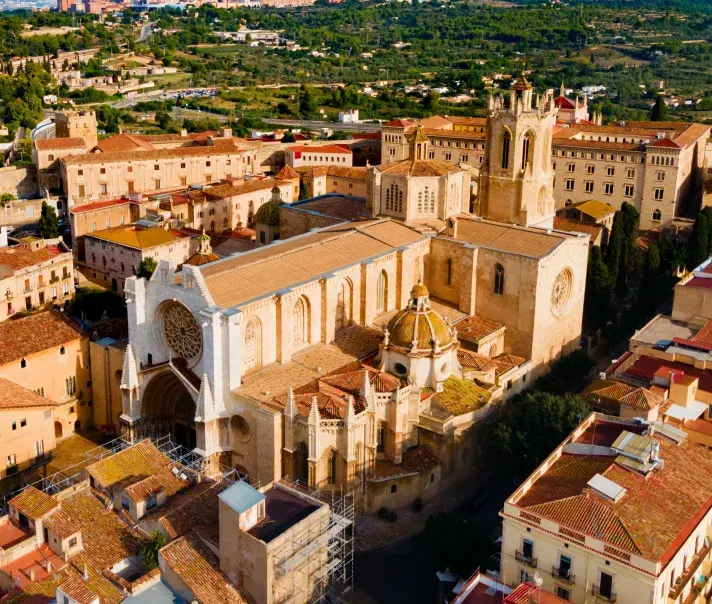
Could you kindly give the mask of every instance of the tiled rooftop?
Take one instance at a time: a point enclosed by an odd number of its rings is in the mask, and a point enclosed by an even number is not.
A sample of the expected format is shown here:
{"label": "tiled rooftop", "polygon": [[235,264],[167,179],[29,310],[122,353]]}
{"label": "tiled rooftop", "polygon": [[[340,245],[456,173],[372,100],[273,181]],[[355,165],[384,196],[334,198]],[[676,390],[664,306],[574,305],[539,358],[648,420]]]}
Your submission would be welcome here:
{"label": "tiled rooftop", "polygon": [[56,508],[59,504],[55,498],[37,489],[33,486],[27,486],[22,492],[11,499],[8,503],[30,519],[36,520],[44,516]]}
{"label": "tiled rooftop", "polygon": [[147,228],[141,228],[134,225],[125,225],[102,230],[91,232],[86,236],[140,250],[148,249],[162,245],[166,245],[182,239],[187,235],[173,229],[167,230],[159,227]]}
{"label": "tiled rooftop", "polygon": [[264,492],[265,500],[265,516],[263,520],[249,530],[249,534],[256,538],[268,543],[317,510],[318,506],[289,492],[279,486],[273,486]]}
{"label": "tiled rooftop", "polygon": [[60,255],[66,254],[65,258],[69,258],[69,252],[62,249],[56,245],[46,245],[36,250],[32,250],[28,245],[22,244],[0,248],[0,266],[8,267],[11,270],[16,271],[54,260],[57,260]]}
{"label": "tiled rooftop", "polygon": [[[677,550],[712,504],[712,455],[705,447],[688,441],[678,444],[657,433],[652,437],[661,444],[659,455],[665,466],[653,469],[646,477],[619,464],[615,455],[563,454],[523,493],[517,491],[510,501],[528,512],[547,518],[568,528],[601,539],[614,546],[653,561],[667,562]],[[608,447],[625,431],[636,431],[634,422],[604,420],[598,415],[578,442],[588,442],[599,432],[597,444]],[[597,495],[586,485],[598,473],[626,490],[622,498],[615,502]]]}

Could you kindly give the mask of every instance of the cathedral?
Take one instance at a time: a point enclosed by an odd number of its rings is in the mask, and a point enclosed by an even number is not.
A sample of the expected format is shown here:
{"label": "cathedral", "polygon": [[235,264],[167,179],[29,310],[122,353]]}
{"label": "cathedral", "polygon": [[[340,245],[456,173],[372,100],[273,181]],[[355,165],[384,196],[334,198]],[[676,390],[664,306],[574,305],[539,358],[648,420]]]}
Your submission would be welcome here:
{"label": "cathedral", "polygon": [[551,229],[553,215],[551,149],[556,110],[551,93],[535,99],[530,85],[522,76],[507,101],[497,98],[490,104],[487,135],[492,152],[482,167],[477,202],[471,202],[470,170],[431,159],[428,137],[418,128],[410,138],[410,158],[369,169],[367,206],[372,218],[328,226],[222,259],[176,266],[162,259],[150,280],[129,278],[125,288],[129,319],[129,340],[121,380],[123,408],[118,422],[126,438],[166,435],[203,456],[217,468],[234,469],[263,484],[283,478],[300,480],[319,490],[352,489],[360,494],[362,511],[406,505],[435,496],[440,489],[472,477],[479,467],[482,421],[510,396],[525,387],[555,359],[579,347],[589,237]]}

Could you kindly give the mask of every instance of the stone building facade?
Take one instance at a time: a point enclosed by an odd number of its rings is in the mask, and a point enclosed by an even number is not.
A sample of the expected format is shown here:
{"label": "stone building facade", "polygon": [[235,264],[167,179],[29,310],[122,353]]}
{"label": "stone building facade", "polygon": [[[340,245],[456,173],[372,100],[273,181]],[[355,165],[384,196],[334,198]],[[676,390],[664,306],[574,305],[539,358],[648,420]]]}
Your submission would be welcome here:
{"label": "stone building facade", "polygon": [[[546,95],[547,103],[553,99],[553,107],[540,107],[547,117],[527,125],[536,133],[540,128],[551,132],[550,142],[536,137],[536,146],[550,148],[551,158],[541,157],[532,164],[531,170],[553,171],[550,190],[558,210],[569,204],[596,199],[604,201],[617,209],[627,200],[641,212],[640,226],[644,229],[670,225],[675,217],[684,216],[699,206],[705,161],[705,147],[710,129],[705,125],[683,122],[622,122],[603,126],[598,115],[591,121],[583,118],[583,106],[560,96],[554,99],[550,90]],[[487,185],[480,174],[483,163],[500,161],[502,128],[509,112],[516,113],[518,105],[511,106],[511,99],[493,99],[488,118],[431,117],[418,122],[400,119],[384,124],[382,130],[382,164],[400,161],[410,157],[409,137],[420,125],[430,141],[429,158],[468,167],[479,187]],[[512,170],[521,158],[521,147],[512,145]],[[512,88],[515,98],[524,82],[521,77]],[[537,201],[538,192],[529,192],[526,197]],[[500,128],[493,138],[489,131],[490,127]]]}

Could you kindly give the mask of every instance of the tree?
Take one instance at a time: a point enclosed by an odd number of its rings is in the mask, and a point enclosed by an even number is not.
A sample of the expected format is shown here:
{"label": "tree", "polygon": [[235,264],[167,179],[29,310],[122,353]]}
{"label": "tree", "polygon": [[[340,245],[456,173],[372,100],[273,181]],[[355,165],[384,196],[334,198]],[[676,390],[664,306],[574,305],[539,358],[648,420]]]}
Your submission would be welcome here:
{"label": "tree", "polygon": [[152,570],[158,567],[158,551],[166,545],[166,539],[164,534],[158,530],[153,530],[150,534],[149,538],[143,542],[140,548],[141,556],[142,554],[143,563],[147,570]]}
{"label": "tree", "polygon": [[290,130],[283,135],[283,137],[280,142],[285,143],[291,143],[296,142],[296,139],[294,135]]}
{"label": "tree", "polygon": [[616,295],[620,298],[625,298],[628,293],[628,269],[630,250],[630,245],[628,240],[624,239],[621,246],[619,269],[615,287]]}
{"label": "tree", "polygon": [[686,265],[687,269],[691,271],[707,259],[708,243],[708,236],[709,238],[707,219],[705,213],[700,213],[697,218],[693,226],[691,238],[688,245]]}
{"label": "tree", "polygon": [[622,227],[626,238],[631,248],[635,244],[635,240],[638,234],[640,214],[635,208],[635,207],[627,202],[623,202],[620,210],[622,217]]}
{"label": "tree", "polygon": [[617,280],[620,266],[621,247],[625,236],[623,228],[623,218],[621,212],[616,212],[614,218],[611,232],[606,250],[606,263],[611,277],[614,281]]}
{"label": "tree", "polygon": [[528,476],[590,412],[587,401],[581,397],[570,393],[560,394],[534,390],[526,393],[521,399],[513,402],[508,413],[495,422],[486,439],[486,445],[493,458],[502,464],[503,469],[516,477]]}
{"label": "tree", "polygon": [[137,276],[149,280],[153,274],[157,266],[157,263],[155,259],[151,257],[148,257],[141,260],[138,266],[137,271]]}
{"label": "tree", "polygon": [[37,233],[38,236],[44,239],[52,239],[58,237],[59,233],[58,219],[57,217],[55,208],[47,204],[44,200],[41,209],[41,215],[38,222]]}
{"label": "tree", "polygon": [[652,121],[666,121],[668,118],[668,109],[666,104],[665,99],[663,94],[658,94],[654,105],[651,110],[650,119]]}
{"label": "tree", "polygon": [[302,116],[307,117],[312,115],[316,112],[318,105],[316,99],[308,86],[304,86],[300,95],[299,102],[299,111]]}
{"label": "tree", "polygon": [[588,320],[595,324],[605,319],[608,313],[610,302],[610,297],[615,281],[612,277],[604,260],[599,246],[592,246],[590,253],[587,271],[587,277],[585,295],[585,315]]}

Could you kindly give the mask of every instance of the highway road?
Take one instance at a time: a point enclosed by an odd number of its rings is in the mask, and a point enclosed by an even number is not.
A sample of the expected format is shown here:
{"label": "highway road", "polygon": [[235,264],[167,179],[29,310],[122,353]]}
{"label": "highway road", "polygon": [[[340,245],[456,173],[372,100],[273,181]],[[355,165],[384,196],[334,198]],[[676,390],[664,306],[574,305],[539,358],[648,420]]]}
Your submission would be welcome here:
{"label": "highway road", "polygon": [[149,23],[142,26],[139,38],[135,41],[138,43],[146,42],[152,33],[153,24]]}

